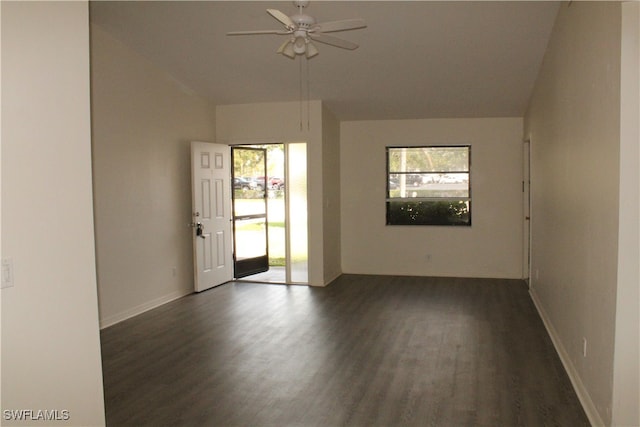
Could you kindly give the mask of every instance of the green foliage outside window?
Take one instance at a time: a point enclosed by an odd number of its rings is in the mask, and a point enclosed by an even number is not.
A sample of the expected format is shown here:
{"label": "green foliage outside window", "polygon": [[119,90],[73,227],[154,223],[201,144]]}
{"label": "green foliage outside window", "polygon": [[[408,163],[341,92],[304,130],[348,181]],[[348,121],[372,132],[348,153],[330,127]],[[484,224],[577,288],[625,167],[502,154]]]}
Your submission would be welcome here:
{"label": "green foliage outside window", "polygon": [[469,163],[470,147],[466,146],[445,146],[432,147],[398,147],[400,148],[389,147],[388,152],[389,172],[469,172]]}
{"label": "green foliage outside window", "polygon": [[421,202],[387,202],[387,224],[400,225],[470,225],[470,211],[467,203],[462,201],[423,201]]}

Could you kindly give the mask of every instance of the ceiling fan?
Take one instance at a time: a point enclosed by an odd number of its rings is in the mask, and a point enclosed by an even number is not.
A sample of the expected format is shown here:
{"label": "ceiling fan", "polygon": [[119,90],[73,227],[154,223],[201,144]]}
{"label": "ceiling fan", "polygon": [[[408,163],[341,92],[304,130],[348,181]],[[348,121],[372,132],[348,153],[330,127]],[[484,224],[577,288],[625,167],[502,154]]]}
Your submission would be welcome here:
{"label": "ceiling fan", "polygon": [[315,18],[304,13],[303,9],[308,6],[310,0],[294,0],[294,4],[298,9],[298,13],[290,16],[276,9],[267,9],[267,13],[277,20],[285,27],[281,30],[245,31],[230,32],[226,35],[258,35],[265,34],[286,35],[290,36],[279,48],[276,52],[294,60],[297,55],[305,55],[307,59],[317,56],[319,52],[311,40],[340,48],[352,50],[359,46],[355,43],[326,34],[327,33],[359,29],[367,27],[365,21],[359,18],[317,23]]}

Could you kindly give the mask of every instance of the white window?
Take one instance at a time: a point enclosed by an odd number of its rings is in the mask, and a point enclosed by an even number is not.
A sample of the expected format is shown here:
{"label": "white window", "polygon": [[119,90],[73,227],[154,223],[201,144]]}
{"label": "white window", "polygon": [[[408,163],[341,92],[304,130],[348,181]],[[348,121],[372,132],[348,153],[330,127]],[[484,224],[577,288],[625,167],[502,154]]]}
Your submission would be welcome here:
{"label": "white window", "polygon": [[471,193],[470,168],[471,146],[459,146],[387,147],[387,178],[386,225],[454,225],[471,226]]}

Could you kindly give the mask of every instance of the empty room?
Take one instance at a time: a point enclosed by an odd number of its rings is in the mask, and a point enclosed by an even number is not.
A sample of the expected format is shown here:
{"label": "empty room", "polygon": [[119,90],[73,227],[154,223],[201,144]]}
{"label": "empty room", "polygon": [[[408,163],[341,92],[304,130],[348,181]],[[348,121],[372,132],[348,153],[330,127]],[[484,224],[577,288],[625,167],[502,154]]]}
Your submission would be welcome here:
{"label": "empty room", "polygon": [[1,425],[128,426],[640,426],[640,176],[640,3],[628,1],[295,1],[2,1],[1,290]]}

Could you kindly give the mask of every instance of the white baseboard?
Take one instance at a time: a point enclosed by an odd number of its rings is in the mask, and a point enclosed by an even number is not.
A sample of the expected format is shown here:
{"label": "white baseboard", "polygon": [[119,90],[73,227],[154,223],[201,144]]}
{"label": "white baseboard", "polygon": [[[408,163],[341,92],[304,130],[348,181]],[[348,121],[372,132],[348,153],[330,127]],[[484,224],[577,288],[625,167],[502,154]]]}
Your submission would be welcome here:
{"label": "white baseboard", "polygon": [[555,329],[534,290],[530,287],[529,291],[531,298],[541,318],[566,371],[591,425],[594,427],[604,426],[605,424],[599,414],[589,394],[572,362]]}
{"label": "white baseboard", "polygon": [[170,302],[192,293],[194,291],[188,290],[180,290],[149,301],[145,303],[110,316],[100,320],[100,329],[103,329],[123,321]]}
{"label": "white baseboard", "polygon": [[338,278],[344,273],[340,272],[336,272],[329,280],[325,280],[325,282],[323,286],[327,286],[337,279]]}

